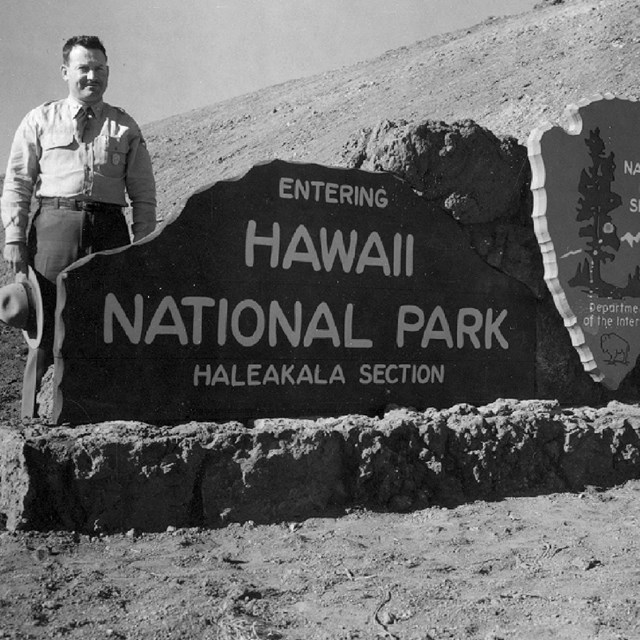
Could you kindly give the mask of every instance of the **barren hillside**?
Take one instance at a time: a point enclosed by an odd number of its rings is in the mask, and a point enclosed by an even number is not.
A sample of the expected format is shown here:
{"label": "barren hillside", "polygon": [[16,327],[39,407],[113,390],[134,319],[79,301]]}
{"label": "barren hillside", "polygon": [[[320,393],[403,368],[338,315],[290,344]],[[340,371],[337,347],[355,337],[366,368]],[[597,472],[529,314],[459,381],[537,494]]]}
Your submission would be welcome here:
{"label": "barren hillside", "polygon": [[162,217],[181,208],[181,204],[194,189],[218,180],[239,175],[255,163],[274,158],[340,165],[343,145],[362,128],[373,126],[382,119],[416,121],[441,120],[449,123],[470,118],[501,136],[512,135],[524,144],[531,130],[545,120],[560,121],[566,105],[605,91],[630,99],[640,96],[637,75],[640,59],[640,5],[634,0],[556,0],[541,3],[533,11],[516,16],[491,19],[470,29],[436,37],[388,52],[378,58],[308,78],[296,80],[145,126],[159,185],[159,210]]}

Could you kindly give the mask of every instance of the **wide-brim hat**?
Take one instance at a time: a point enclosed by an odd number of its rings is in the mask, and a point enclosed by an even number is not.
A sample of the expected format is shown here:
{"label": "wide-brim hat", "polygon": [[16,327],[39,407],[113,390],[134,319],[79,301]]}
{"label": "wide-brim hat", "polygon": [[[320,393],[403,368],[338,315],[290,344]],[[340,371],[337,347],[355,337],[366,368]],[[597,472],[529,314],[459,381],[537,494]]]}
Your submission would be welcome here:
{"label": "wide-brim hat", "polygon": [[37,275],[30,266],[26,275],[21,272],[17,274],[14,282],[0,288],[0,321],[12,327],[21,329],[24,337],[29,347],[34,348],[38,347],[42,338],[44,319],[43,301]]}

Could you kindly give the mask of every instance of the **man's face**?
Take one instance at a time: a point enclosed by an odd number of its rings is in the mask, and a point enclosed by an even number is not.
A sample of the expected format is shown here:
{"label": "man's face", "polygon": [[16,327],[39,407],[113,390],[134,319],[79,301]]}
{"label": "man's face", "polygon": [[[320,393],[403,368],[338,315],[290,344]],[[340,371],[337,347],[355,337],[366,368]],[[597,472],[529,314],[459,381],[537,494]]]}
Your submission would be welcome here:
{"label": "man's face", "polygon": [[106,57],[100,50],[88,49],[81,46],[76,46],[70,51],[68,62],[61,67],[63,79],[67,82],[70,96],[85,104],[94,104],[100,102],[108,84],[109,70]]}

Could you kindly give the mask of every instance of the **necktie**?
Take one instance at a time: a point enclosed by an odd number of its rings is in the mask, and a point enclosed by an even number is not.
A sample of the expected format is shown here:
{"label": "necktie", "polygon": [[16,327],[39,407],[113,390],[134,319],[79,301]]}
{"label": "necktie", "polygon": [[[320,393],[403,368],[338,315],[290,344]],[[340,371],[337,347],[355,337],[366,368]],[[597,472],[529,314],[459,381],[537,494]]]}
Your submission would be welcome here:
{"label": "necktie", "polygon": [[79,143],[82,143],[85,131],[90,121],[94,116],[93,112],[91,107],[82,107],[78,112],[76,116],[76,137]]}

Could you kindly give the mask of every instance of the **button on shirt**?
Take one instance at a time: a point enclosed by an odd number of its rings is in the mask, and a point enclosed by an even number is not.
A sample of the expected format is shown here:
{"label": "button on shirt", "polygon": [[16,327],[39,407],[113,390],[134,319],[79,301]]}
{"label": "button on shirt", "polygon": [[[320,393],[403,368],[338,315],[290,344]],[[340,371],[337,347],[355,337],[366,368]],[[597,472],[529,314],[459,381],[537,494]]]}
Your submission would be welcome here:
{"label": "button on shirt", "polygon": [[92,106],[93,117],[88,118],[82,141],[78,141],[77,118],[82,105],[69,97],[63,100],[47,103],[29,112],[20,124],[13,141],[6,173],[1,202],[2,219],[6,234],[5,242],[24,242],[32,196],[73,198],[126,206],[125,192],[131,202],[134,240],[143,237],[155,228],[156,192],[150,157],[138,125],[125,111],[102,102]]}

